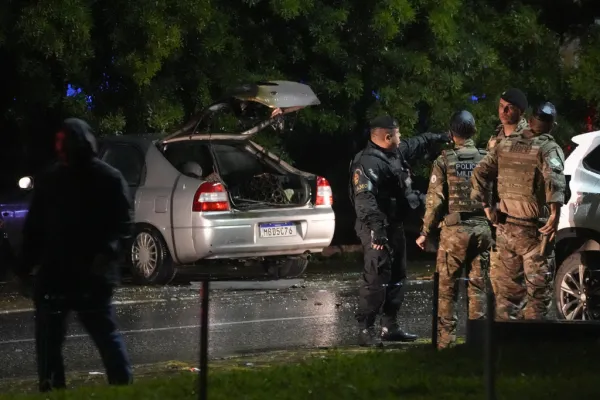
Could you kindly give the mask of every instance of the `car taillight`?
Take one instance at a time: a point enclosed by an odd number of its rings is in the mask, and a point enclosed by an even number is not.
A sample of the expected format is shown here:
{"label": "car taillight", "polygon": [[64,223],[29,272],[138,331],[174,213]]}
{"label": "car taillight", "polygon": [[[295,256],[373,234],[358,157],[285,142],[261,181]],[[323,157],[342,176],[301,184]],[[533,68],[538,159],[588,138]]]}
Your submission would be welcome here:
{"label": "car taillight", "polygon": [[329,183],[325,178],[321,177],[317,177],[317,187],[316,206],[331,206],[333,203],[333,196],[331,187]]}
{"label": "car taillight", "polygon": [[221,183],[209,182],[203,182],[197,190],[194,197],[192,208],[193,212],[222,211],[229,211],[230,207],[228,194],[224,187]]}

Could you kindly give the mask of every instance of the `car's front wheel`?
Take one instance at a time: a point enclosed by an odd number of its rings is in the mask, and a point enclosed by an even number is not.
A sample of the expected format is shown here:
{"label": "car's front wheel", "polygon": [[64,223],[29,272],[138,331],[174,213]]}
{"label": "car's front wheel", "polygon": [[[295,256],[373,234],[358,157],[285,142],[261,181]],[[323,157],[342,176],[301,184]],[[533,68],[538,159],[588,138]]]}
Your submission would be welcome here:
{"label": "car's front wheel", "polygon": [[140,284],[153,285],[165,285],[171,282],[175,276],[177,271],[166,244],[159,232],[149,227],[142,227],[137,230],[133,241],[131,245],[130,257],[131,271],[135,282]]}
{"label": "car's front wheel", "polygon": [[558,318],[566,320],[579,320],[583,321],[592,320],[600,320],[600,286],[599,271],[595,271],[588,265],[590,257],[586,257],[585,253],[577,252],[568,257],[561,265],[557,273],[554,283],[554,291]]}

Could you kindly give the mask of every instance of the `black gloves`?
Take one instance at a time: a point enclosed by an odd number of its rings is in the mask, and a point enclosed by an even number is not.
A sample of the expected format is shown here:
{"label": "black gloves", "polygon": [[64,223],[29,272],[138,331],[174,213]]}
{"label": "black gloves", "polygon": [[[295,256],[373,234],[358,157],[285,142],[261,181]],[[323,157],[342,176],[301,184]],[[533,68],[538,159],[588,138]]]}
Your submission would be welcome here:
{"label": "black gloves", "polygon": [[450,134],[450,133],[445,132],[445,133],[438,134],[440,135],[440,139],[439,140],[445,143],[452,143],[452,138]]}
{"label": "black gloves", "polygon": [[426,136],[429,140],[431,140],[442,143],[450,143],[451,141],[451,137],[449,133],[431,133],[429,132],[422,135]]}
{"label": "black gloves", "polygon": [[372,239],[372,244],[375,245],[384,246],[388,244],[388,238],[385,236],[373,236]]}
{"label": "black gloves", "polygon": [[387,246],[388,244],[388,239],[385,230],[381,230],[383,231],[371,231],[371,242],[372,246]]}

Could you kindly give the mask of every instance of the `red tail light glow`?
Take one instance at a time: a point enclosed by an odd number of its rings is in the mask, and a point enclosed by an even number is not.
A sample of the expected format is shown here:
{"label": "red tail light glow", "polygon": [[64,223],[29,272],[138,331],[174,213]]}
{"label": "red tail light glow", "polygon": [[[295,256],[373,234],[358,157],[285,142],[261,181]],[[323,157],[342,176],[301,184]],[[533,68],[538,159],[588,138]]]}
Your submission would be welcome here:
{"label": "red tail light glow", "polygon": [[317,179],[317,187],[316,206],[331,206],[333,203],[333,196],[332,189],[328,181],[323,177],[318,176]]}
{"label": "red tail light glow", "polygon": [[220,211],[230,211],[230,206],[228,194],[224,187],[221,183],[211,182],[203,182],[197,190],[194,196],[192,208],[192,211],[197,212]]}

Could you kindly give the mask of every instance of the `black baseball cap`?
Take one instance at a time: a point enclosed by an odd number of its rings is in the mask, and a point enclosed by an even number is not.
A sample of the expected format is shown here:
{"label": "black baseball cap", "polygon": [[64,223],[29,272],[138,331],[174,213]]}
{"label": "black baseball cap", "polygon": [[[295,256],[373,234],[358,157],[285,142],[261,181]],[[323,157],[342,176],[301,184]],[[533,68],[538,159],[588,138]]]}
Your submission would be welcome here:
{"label": "black baseball cap", "polygon": [[511,88],[502,93],[501,98],[504,100],[520,109],[522,113],[527,109],[528,105],[528,101],[526,95],[520,89],[516,88]]}
{"label": "black baseball cap", "polygon": [[399,124],[398,124],[397,120],[388,115],[384,115],[386,116],[379,116],[370,121],[370,129],[375,129],[379,128],[384,129],[395,129],[399,128]]}

